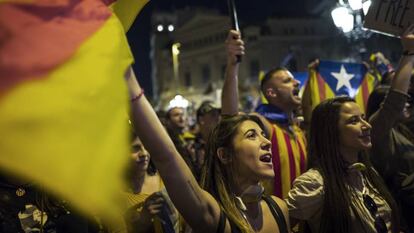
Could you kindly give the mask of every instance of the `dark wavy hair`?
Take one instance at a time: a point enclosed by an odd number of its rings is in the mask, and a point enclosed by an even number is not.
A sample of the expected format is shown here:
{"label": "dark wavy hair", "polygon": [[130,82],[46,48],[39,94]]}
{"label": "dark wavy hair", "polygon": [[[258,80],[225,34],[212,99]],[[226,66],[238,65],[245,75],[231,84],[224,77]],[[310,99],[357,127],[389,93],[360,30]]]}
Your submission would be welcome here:
{"label": "dark wavy hair", "polygon": [[211,133],[208,141],[206,159],[201,178],[201,186],[213,195],[219,203],[230,220],[243,232],[252,232],[250,225],[244,218],[238,209],[237,206],[232,186],[235,180],[233,172],[232,163],[224,164],[220,161],[217,155],[217,150],[220,148],[224,148],[226,153],[230,156],[234,156],[234,149],[233,140],[241,124],[246,121],[252,121],[256,123],[264,130],[264,126],[258,116],[250,115],[235,115],[237,116],[225,117],[222,119]]}
{"label": "dark wavy hair", "polygon": [[270,70],[266,73],[261,81],[260,86],[262,92],[266,99],[267,99],[266,95],[265,94],[265,86],[273,76],[274,74],[280,71],[288,71],[288,69],[284,67],[277,67]]}
{"label": "dark wavy hair", "polygon": [[[356,208],[351,201],[354,194],[350,193],[348,187],[349,184],[346,178],[349,164],[344,160],[339,150],[340,146],[339,134],[340,135],[338,124],[339,123],[341,107],[344,103],[351,102],[355,102],[355,100],[346,96],[341,96],[323,101],[313,110],[310,129],[309,146],[310,166],[320,172],[324,181],[324,198],[321,221],[320,232],[327,233],[333,232],[340,233],[349,233],[351,224],[351,208],[356,215]],[[370,163],[368,155],[365,151],[361,151],[359,155],[359,162],[363,163],[367,169],[362,171],[369,181],[390,206],[392,210],[392,232],[399,232],[399,221],[397,205],[396,204],[383,182]]]}

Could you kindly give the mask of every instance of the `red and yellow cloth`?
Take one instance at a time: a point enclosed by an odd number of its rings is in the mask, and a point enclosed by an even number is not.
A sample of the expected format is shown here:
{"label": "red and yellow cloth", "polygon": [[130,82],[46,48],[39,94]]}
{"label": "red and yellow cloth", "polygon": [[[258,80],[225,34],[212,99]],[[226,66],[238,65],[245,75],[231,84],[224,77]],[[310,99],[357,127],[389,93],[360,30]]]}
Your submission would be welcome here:
{"label": "red and yellow cloth", "polygon": [[275,177],[271,181],[263,183],[266,193],[277,196],[281,198],[287,198],[287,195],[295,179],[307,170],[307,163],[306,140],[302,131],[298,126],[294,125],[291,126],[293,132],[289,132],[276,124],[273,124],[273,130],[271,138],[272,146],[272,158],[273,168],[275,172]]}
{"label": "red and yellow cloth", "polygon": [[112,1],[90,0],[35,0],[7,1],[2,0],[0,6],[0,169],[35,181],[54,193],[69,201],[80,210],[90,215],[98,214],[107,219],[114,220],[119,212],[118,195],[122,187],[122,177],[124,166],[128,160],[128,127],[127,114],[129,109],[127,92],[123,77],[126,70],[133,61],[125,34],[135,17],[148,0],[126,0]]}
{"label": "red and yellow cloth", "polygon": [[[338,95],[330,86],[327,81],[330,77],[323,77],[319,71],[318,73],[318,67],[311,67],[309,71],[309,78],[307,86],[305,91],[304,98],[310,98],[310,102],[312,109],[322,101],[329,98],[332,98]],[[377,80],[375,76],[369,72],[366,71],[360,74],[361,79],[360,85],[355,89],[356,93],[350,96],[354,98],[361,109],[365,111],[369,95],[373,91],[375,84]],[[360,66],[364,66],[361,63]]]}

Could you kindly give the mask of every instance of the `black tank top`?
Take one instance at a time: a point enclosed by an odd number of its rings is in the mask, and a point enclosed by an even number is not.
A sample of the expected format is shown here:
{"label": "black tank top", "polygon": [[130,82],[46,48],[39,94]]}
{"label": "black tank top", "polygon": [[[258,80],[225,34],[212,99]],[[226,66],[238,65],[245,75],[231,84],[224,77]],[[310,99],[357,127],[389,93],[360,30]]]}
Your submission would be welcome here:
{"label": "black tank top", "polygon": [[[280,233],[288,233],[287,223],[286,222],[282,211],[275,201],[270,197],[268,196],[263,196],[262,199],[266,202],[270,209],[272,214],[276,221],[278,225]],[[230,224],[231,230],[232,233],[239,233],[241,232],[239,228],[229,219],[227,217],[223,210],[221,210],[220,213],[220,218],[217,230],[216,232],[219,233],[224,233],[225,227],[226,219],[228,219]]]}

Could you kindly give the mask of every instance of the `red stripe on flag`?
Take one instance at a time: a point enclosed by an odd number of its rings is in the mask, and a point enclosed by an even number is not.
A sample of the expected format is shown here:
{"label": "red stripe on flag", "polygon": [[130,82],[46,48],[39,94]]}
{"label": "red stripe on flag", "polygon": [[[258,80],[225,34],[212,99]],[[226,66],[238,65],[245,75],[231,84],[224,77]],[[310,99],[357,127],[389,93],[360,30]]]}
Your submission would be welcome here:
{"label": "red stripe on flag", "polygon": [[321,77],[319,73],[316,73],[317,80],[319,93],[319,101],[321,101],[326,99],[325,82],[322,77]]}
{"label": "red stripe on flag", "polygon": [[295,158],[294,157],[292,147],[290,140],[290,138],[288,134],[284,132],[284,137],[288,152],[289,163],[290,179],[290,184],[292,184],[296,176]]}
{"label": "red stripe on flag", "polygon": [[306,166],[306,161],[304,151],[300,142],[298,138],[297,137],[296,141],[298,145],[300,154],[300,168],[301,174],[305,172]]}
{"label": "red stripe on flag", "polygon": [[366,76],[362,84],[362,90],[361,88],[362,93],[364,109],[366,109],[366,107],[369,96],[368,80],[368,76],[367,78]]}
{"label": "red stripe on flag", "polygon": [[55,7],[49,7],[42,4],[33,3],[21,4],[6,3],[0,4],[0,39],[1,43],[0,54],[0,93],[23,81],[39,78],[43,77],[59,65],[65,63],[76,52],[78,48],[83,42],[100,28],[112,14],[109,8],[100,0],[71,0],[65,5],[63,1]]}
{"label": "red stripe on flag", "polygon": [[281,170],[279,148],[278,144],[277,135],[275,128],[273,126],[272,139],[271,137],[272,147],[272,157],[273,169],[275,174],[274,181],[274,195],[280,198],[282,198],[282,189]]}
{"label": "red stripe on flag", "polygon": [[117,1],[118,0],[102,0],[102,2],[104,2],[107,6],[108,4],[108,6]]}

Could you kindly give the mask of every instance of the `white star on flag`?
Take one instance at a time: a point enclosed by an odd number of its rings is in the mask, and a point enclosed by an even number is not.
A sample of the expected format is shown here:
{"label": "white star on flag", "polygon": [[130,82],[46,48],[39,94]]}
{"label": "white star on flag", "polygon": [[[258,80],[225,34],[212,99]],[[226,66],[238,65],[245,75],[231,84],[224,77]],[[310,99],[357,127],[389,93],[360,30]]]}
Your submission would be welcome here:
{"label": "white star on flag", "polygon": [[336,91],[338,91],[341,87],[346,86],[350,92],[351,90],[352,92],[352,87],[350,81],[355,75],[353,74],[348,74],[344,66],[345,65],[342,65],[339,73],[331,72],[331,74],[336,80],[337,78],[337,84]]}

